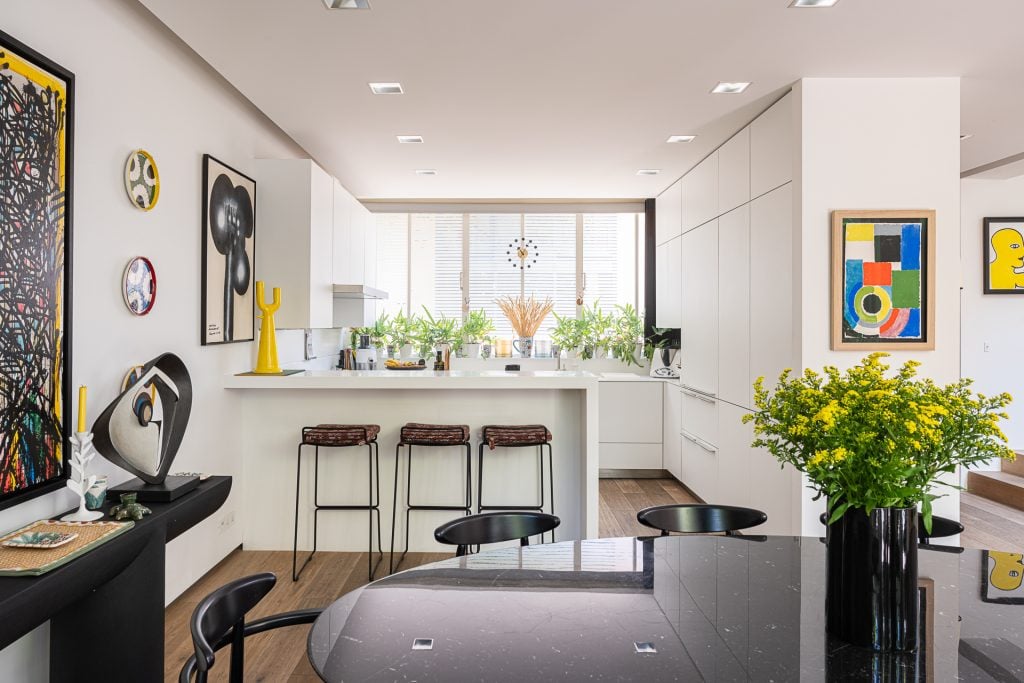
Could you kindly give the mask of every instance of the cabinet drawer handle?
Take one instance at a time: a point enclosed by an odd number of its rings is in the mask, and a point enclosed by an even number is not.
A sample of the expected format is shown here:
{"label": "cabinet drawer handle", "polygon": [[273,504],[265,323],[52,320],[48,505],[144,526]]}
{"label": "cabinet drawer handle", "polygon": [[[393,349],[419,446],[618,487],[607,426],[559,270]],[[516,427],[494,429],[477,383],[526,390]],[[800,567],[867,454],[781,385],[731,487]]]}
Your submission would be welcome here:
{"label": "cabinet drawer handle", "polygon": [[707,403],[714,404],[716,400],[706,395],[697,393],[693,391],[686,389],[682,389],[682,393],[688,396],[699,400]]}
{"label": "cabinet drawer handle", "polygon": [[685,390],[689,390],[698,394],[711,398],[716,398],[716,393],[700,389],[691,385],[681,384],[681,387]]}
{"label": "cabinet drawer handle", "polygon": [[684,430],[682,430],[681,435],[688,440],[702,448],[704,450],[712,454],[717,453],[717,449],[707,442],[695,436]]}

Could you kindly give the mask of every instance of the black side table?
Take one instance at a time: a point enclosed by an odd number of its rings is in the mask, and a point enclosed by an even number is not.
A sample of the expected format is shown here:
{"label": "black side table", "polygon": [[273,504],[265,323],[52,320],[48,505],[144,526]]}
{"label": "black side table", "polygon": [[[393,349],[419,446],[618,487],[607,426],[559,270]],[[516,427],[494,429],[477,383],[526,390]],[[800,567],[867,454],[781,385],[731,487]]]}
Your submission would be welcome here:
{"label": "black side table", "polygon": [[164,673],[165,544],[213,514],[225,501],[231,489],[232,477],[221,476],[202,481],[197,489],[170,503],[148,504],[154,513],[137,522],[134,528],[63,566],[39,577],[0,577],[0,650],[50,619],[50,682],[83,681],[98,675],[105,681],[161,681]]}

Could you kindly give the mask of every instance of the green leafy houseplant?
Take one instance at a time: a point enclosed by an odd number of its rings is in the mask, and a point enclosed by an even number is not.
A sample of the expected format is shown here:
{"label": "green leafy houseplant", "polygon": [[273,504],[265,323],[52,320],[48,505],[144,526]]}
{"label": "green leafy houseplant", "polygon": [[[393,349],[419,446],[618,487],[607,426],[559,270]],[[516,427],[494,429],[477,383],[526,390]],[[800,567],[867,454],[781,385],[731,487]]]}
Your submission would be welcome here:
{"label": "green leafy houseplant", "polygon": [[439,346],[447,344],[455,351],[461,344],[461,333],[459,321],[442,314],[435,318],[431,312],[424,306],[424,316],[419,319],[419,333],[418,340],[423,351],[428,354]]}
{"label": "green leafy houseplant", "polygon": [[373,326],[369,330],[372,345],[379,348],[386,346],[390,332],[391,324],[390,316],[386,313],[382,313],[375,321]]}
{"label": "green leafy houseplant", "polygon": [[1008,417],[1003,410],[1012,399],[1007,393],[989,397],[972,392],[969,378],[941,387],[929,379],[916,378],[918,361],[907,361],[895,375],[886,374],[890,367],[881,361],[889,354],[873,353],[845,372],[828,365],[821,374],[809,369],[792,378],[790,369],[783,372],[774,390],[765,389],[763,376],[755,382],[755,413],[744,416],[744,421],[754,423],[755,447],[764,447],[783,463],[788,463],[808,476],[811,488],[828,499],[829,524],[841,518],[848,509],[863,509],[869,516],[875,508],[905,508],[920,505],[926,530],[931,531],[932,501],[939,497],[931,491],[943,473],[954,473],[959,465],[971,465],[994,458],[1014,459],[997,422]]}
{"label": "green leafy houseplant", "polygon": [[582,345],[584,336],[583,321],[575,317],[561,316],[556,312],[551,312],[556,321],[556,325],[550,329],[552,343],[556,345],[562,350],[569,352],[578,351]]}
{"label": "green leafy houseplant", "polygon": [[415,344],[417,339],[419,326],[419,320],[415,314],[407,316],[403,311],[399,311],[391,321],[390,325],[388,326],[386,338],[389,345],[392,345],[399,349],[408,344]]}
{"label": "green leafy houseplant", "polygon": [[592,306],[583,308],[581,326],[583,335],[582,346],[583,351],[581,356],[585,361],[607,352],[609,339],[614,322],[612,315],[604,313],[596,300]]}
{"label": "green leafy houseplant", "polygon": [[656,352],[669,346],[671,342],[670,338],[666,334],[670,328],[664,328],[652,327],[652,334],[645,338],[643,353],[645,358],[650,362],[652,361]]}
{"label": "green leafy houseplant", "polygon": [[613,316],[606,340],[605,345],[614,358],[622,362],[628,366],[641,364],[636,358],[637,346],[643,342],[643,320],[631,304],[616,305],[618,316]]}
{"label": "green leafy houseplant", "polygon": [[482,343],[488,339],[488,335],[495,329],[493,321],[488,317],[484,309],[471,310],[466,317],[462,325],[462,338],[468,343]]}

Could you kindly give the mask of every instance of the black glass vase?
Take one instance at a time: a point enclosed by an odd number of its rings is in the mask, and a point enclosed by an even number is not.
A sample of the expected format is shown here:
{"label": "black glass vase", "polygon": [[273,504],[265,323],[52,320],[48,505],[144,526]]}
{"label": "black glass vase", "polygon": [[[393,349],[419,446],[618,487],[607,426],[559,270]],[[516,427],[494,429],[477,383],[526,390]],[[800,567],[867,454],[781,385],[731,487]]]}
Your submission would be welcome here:
{"label": "black glass vase", "polygon": [[910,652],[917,648],[919,607],[917,550],[918,538],[918,513],[916,507],[902,508],[876,508],[868,516],[863,509],[850,509],[827,529],[827,551],[826,622],[829,635],[851,644],[881,652]]}

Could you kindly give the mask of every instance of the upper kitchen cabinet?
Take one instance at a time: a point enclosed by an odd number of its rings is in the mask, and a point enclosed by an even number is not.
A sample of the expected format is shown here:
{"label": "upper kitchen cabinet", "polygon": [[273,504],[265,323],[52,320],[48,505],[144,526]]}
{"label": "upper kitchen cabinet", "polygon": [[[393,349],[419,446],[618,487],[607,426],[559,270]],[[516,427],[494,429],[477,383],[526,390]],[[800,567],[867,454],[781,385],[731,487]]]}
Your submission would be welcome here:
{"label": "upper kitchen cabinet", "polygon": [[682,232],[686,232],[714,218],[719,215],[718,197],[719,183],[719,152],[716,150],[682,178]]}
{"label": "upper kitchen cabinet", "polygon": [[718,247],[719,225],[717,220],[713,220],[681,236],[681,373],[680,378],[682,385],[706,396],[714,396],[718,390],[718,274],[719,260]]}
{"label": "upper kitchen cabinet", "polygon": [[334,217],[334,179],[309,159],[256,160],[258,186],[257,197],[257,252],[256,265],[257,279],[265,281],[268,292],[274,287],[281,287],[283,304],[274,317],[277,325],[281,329],[304,328],[328,328],[333,326],[333,271],[332,264]]}
{"label": "upper kitchen cabinet", "polygon": [[748,275],[750,284],[749,327],[751,334],[748,383],[752,384],[757,377],[764,376],[770,388],[783,369],[795,367],[796,352],[794,344],[793,255],[793,184],[788,183],[750,202],[750,266]]}
{"label": "upper kitchen cabinet", "polygon": [[333,262],[334,284],[375,286],[376,276],[376,242],[372,214],[335,179],[333,186],[333,213],[334,229]]}
{"label": "upper kitchen cabinet", "polygon": [[744,407],[752,406],[752,390],[749,365],[750,361],[750,204],[746,203],[719,218],[718,263],[718,336],[719,341],[718,394],[724,401]]}
{"label": "upper kitchen cabinet", "polygon": [[746,127],[723,145],[719,150],[718,195],[718,214],[724,214],[750,201],[750,128]]}
{"label": "upper kitchen cabinet", "polygon": [[656,244],[660,245],[680,235],[682,231],[682,180],[679,180],[656,198],[655,223]]}
{"label": "upper kitchen cabinet", "polygon": [[758,197],[792,180],[793,176],[793,96],[788,94],[750,124],[750,194],[752,198]]}
{"label": "upper kitchen cabinet", "polygon": [[680,328],[682,319],[681,302],[682,271],[681,256],[681,247],[682,237],[678,236],[665,243],[657,246],[655,252],[656,298],[655,326],[665,328]]}

